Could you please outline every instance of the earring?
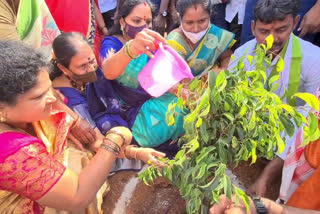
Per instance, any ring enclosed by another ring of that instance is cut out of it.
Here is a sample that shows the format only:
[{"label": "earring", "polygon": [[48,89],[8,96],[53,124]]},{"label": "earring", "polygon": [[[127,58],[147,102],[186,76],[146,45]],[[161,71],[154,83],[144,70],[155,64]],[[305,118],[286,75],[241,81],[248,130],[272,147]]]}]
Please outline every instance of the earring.
[{"label": "earring", "polygon": [[4,117],[2,112],[0,112],[0,122],[5,122],[6,120],[6,118]]}]

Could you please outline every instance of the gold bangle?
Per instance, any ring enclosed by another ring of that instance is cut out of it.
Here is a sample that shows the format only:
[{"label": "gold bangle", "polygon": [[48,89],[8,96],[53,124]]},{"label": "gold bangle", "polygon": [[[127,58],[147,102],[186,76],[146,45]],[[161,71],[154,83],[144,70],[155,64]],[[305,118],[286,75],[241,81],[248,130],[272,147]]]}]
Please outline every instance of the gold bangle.
[{"label": "gold bangle", "polygon": [[135,150],[134,159],[137,160],[137,153],[139,152],[138,148]]},{"label": "gold bangle", "polygon": [[[107,135],[104,139],[103,137],[103,143],[105,143],[109,144],[110,142],[116,146],[119,151],[120,151],[122,146],[121,146],[111,138],[110,139]],[[109,141],[106,141],[107,140]]]},{"label": "gold bangle", "polygon": [[125,43],[124,47],[125,47],[126,54],[132,59],[136,59],[141,55],[134,55],[134,56],[131,54],[129,48],[130,50],[130,44],[131,44],[133,40],[129,40],[129,41]]},{"label": "gold bangle", "polygon": [[110,134],[115,134],[121,137],[123,141],[122,140],[122,145],[120,146],[123,146],[124,145],[126,141],[125,136],[118,131],[116,130],[109,130],[106,134],[107,137],[109,133]]},{"label": "gold bangle", "polygon": [[130,145],[126,147],[125,146],[124,152],[125,158],[129,159],[128,158],[128,155],[125,153],[127,153],[127,149],[130,148],[137,148],[137,146],[135,145]]},{"label": "gold bangle", "polygon": [[117,156],[118,156],[120,152],[111,146],[107,144],[104,144],[104,143],[100,145],[100,148],[105,149],[113,153]]}]

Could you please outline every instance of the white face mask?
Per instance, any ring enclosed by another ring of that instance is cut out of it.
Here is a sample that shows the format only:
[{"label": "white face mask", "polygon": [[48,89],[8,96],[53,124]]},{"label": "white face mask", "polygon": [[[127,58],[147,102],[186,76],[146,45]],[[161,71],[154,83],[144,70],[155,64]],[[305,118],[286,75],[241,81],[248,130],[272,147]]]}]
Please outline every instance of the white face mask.
[{"label": "white face mask", "polygon": [[194,44],[198,43],[203,37],[206,33],[209,28],[210,24],[209,22],[208,25],[206,29],[197,33],[188,32],[183,29],[183,28],[181,24],[181,28],[185,36]]}]

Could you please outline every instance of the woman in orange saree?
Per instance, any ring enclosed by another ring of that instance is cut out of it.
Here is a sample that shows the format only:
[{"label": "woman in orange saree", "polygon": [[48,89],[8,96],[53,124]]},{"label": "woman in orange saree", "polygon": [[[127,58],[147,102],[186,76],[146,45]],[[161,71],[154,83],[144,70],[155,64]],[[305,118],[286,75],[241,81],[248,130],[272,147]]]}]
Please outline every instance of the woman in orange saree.
[{"label": "woman in orange saree", "polygon": [[[121,127],[114,128],[101,142],[96,154],[84,168],[80,166],[79,170],[73,170],[68,161],[73,150],[66,139],[71,127],[76,123],[68,114],[56,108],[56,102],[48,72],[49,66],[43,56],[32,49],[18,42],[0,41],[0,147],[1,151],[0,158],[0,213],[31,213],[42,214],[50,207],[71,212],[82,212],[95,200],[97,193],[104,184],[110,170],[116,157],[123,157],[125,148],[131,140],[131,134],[128,129]],[[87,154],[82,154],[84,158],[88,158]],[[94,213],[100,212],[94,209]]]}]

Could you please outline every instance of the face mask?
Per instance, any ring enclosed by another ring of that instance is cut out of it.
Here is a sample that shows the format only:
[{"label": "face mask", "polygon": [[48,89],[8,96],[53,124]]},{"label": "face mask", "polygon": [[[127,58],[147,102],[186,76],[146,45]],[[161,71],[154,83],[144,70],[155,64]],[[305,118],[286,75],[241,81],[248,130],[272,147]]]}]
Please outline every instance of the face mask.
[{"label": "face mask", "polygon": [[71,73],[71,77],[70,77],[73,81],[87,83],[91,83],[96,81],[97,79],[96,73],[97,67],[94,71],[85,73],[86,74],[81,74],[81,75],[73,73],[72,71]]},{"label": "face mask", "polygon": [[126,33],[129,37],[134,38],[135,38],[136,34],[142,31],[143,29],[149,27],[146,24],[138,27],[133,26],[126,23],[125,30],[126,28]]},{"label": "face mask", "polygon": [[203,37],[206,33],[209,28],[210,24],[208,24],[207,28],[204,30],[197,33],[188,32],[183,29],[182,25],[181,24],[181,28],[185,36],[194,44],[198,43]]}]

